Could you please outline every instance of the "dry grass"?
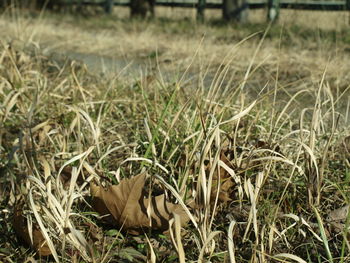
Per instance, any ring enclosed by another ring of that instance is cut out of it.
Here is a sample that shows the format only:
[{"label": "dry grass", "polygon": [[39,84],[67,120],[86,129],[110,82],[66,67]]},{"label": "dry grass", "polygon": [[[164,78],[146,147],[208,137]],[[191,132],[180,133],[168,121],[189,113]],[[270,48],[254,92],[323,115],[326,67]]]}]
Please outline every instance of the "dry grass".
[{"label": "dry grass", "polygon": [[[236,25],[220,25],[214,20],[202,25],[189,21],[172,21],[165,18],[153,21],[128,21],[121,18],[113,20],[103,17],[89,19],[54,15],[33,18],[16,10],[0,17],[0,161],[0,260],[4,262],[34,261],[49,262],[240,262],[347,262],[350,249],[348,237],[349,214],[340,216],[339,222],[334,222],[331,211],[349,205],[349,120],[347,35],[342,28],[320,29],[315,33],[302,25],[275,25],[265,32],[267,25],[251,24],[240,28]],[[177,214],[170,222],[170,233],[166,235],[151,230],[135,237],[122,230],[105,226],[90,206],[89,182],[93,180],[106,184],[116,183],[146,170],[154,180],[154,191],[165,191],[169,198],[183,206],[191,219],[187,227],[181,228]],[[147,63],[150,67],[130,76],[118,71],[102,76],[91,73],[82,64],[56,56],[54,52],[65,54],[73,51],[84,54],[94,54]],[[53,256],[41,256],[14,237],[13,217],[16,209],[22,211],[30,234],[35,227],[40,230]],[[227,178],[233,183],[224,189]],[[188,205],[189,198],[195,203]]]},{"label": "dry grass", "polygon": [[[33,43],[39,46],[44,54],[75,52],[110,57],[128,63],[133,60],[150,62],[153,68],[156,58],[160,66],[171,72],[182,72],[190,62],[192,56],[200,45],[199,53],[190,70],[196,74],[201,71],[205,73],[207,69],[215,72],[216,68],[221,64],[225,56],[233,49],[231,66],[235,73],[245,71],[250,63],[254,51],[260,39],[261,34],[254,35],[249,41],[239,42],[243,39],[258,32],[264,32],[266,24],[251,24],[241,27],[234,25],[228,26],[216,25],[216,20],[210,20],[208,25],[197,24],[190,20],[180,21],[167,19],[166,14],[156,21],[138,22],[118,18],[119,11],[115,18],[110,19],[103,16],[86,18],[82,17],[76,19],[70,16],[35,19],[14,14],[15,19],[10,20],[5,18],[0,20],[0,35],[5,42],[18,40],[21,47],[26,43]],[[263,66],[259,68],[254,81],[260,83],[252,85],[264,86],[267,81],[275,76],[278,67],[280,80],[310,82],[317,83],[327,67],[326,79],[334,83],[333,88],[345,89],[348,84],[348,78],[347,69],[349,68],[348,49],[350,38],[346,30],[346,21],[347,14],[340,13],[335,20],[333,14],[319,12],[313,13],[308,12],[296,20],[293,11],[285,11],[290,13],[281,15],[283,22],[271,29],[257,55],[256,62],[257,66],[263,60]],[[264,21],[263,16],[257,10],[252,16],[253,21]],[[323,24],[320,21],[332,21]],[[242,73],[236,79],[242,78]]]}]

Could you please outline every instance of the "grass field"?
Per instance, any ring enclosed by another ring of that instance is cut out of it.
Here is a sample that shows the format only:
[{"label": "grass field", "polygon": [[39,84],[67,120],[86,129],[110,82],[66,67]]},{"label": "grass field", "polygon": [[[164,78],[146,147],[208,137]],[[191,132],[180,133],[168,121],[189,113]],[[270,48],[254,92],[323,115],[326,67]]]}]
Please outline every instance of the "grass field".
[{"label": "grass field", "polygon": [[110,17],[99,14],[81,16],[72,14],[33,13],[21,10],[3,10],[0,21],[0,262],[350,262],[349,215],[350,166],[349,101],[350,36],[347,13],[334,13],[283,11],[277,24],[267,25],[263,11],[251,12],[249,24],[223,24],[217,11],[208,11],[206,23],[196,23],[193,10],[157,9],[157,18],[150,20],[129,20],[126,9],[120,8]]}]

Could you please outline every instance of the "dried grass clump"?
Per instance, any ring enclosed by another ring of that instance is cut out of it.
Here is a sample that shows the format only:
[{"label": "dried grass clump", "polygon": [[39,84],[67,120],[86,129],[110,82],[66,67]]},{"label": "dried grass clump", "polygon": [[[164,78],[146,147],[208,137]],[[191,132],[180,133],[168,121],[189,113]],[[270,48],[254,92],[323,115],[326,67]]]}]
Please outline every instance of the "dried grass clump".
[{"label": "dried grass clump", "polygon": [[[285,86],[279,86],[278,76],[268,79],[276,85],[266,85],[256,97],[252,98],[248,89],[255,74],[259,73],[266,61],[260,61],[259,53],[265,34],[250,58],[240,81],[232,77],[233,49],[223,58],[207,87],[204,83],[205,76],[199,76],[198,87],[185,87],[190,67],[197,63],[198,52],[193,55],[184,74],[171,83],[157,75],[147,84],[136,76],[132,80],[119,77],[104,78],[90,74],[84,66],[69,60],[57,60],[42,55],[41,49],[23,49],[3,44],[0,49],[0,128],[1,162],[0,178],[1,230],[5,235],[0,237],[1,256],[12,262],[49,255],[55,262],[103,262],[127,260],[156,262],[171,258],[180,262],[259,262],[282,261],[287,262],[346,261],[350,248],[348,237],[349,216],[348,209],[349,173],[348,138],[348,111],[339,107],[346,93],[335,94],[330,83],[326,81],[327,70],[315,86],[313,82],[291,83],[298,91],[286,96]],[[304,107],[298,98],[308,93],[308,104]],[[277,106],[280,97],[287,101],[282,105]],[[19,239],[7,238],[15,232]]]}]

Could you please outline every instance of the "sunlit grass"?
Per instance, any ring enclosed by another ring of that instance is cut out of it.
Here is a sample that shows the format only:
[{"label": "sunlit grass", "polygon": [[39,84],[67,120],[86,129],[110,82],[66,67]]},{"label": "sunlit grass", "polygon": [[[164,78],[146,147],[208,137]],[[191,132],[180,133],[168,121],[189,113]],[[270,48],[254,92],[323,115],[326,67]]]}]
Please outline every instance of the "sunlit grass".
[{"label": "sunlit grass", "polygon": [[[32,18],[3,16],[1,20],[2,26],[7,22],[8,28],[0,47],[0,157],[0,191],[1,219],[0,257],[10,262],[29,261],[40,247],[30,249],[14,236],[13,217],[15,208],[23,211],[29,231],[37,226],[53,256],[42,261],[71,262],[105,262],[122,260],[160,262],[269,262],[273,260],[285,262],[334,262],[339,258],[345,263],[349,252],[348,232],[349,216],[342,218],[340,232],[328,218],[329,212],[348,204],[349,161],[347,88],[348,84],[345,51],[330,58],[321,43],[318,51],[303,51],[302,47],[281,46],[281,36],[289,28],[284,28],[278,33],[250,32],[231,43],[226,39],[220,44],[209,35],[217,29],[208,25],[199,25],[192,36],[163,29],[158,37],[159,24],[148,21],[146,31],[141,31],[141,21],[133,21],[131,26],[118,19],[119,30],[102,32],[83,30],[75,24],[68,28],[59,26],[51,33],[55,19],[31,25]],[[110,228],[90,207],[89,183],[114,184],[146,171],[152,177],[152,193],[166,192],[169,199],[180,204],[190,218],[188,225],[181,228],[177,214],[170,221],[171,231],[165,234],[148,231],[136,238],[121,229]],[[77,48],[79,52],[107,54],[111,50],[115,56],[136,58],[144,53],[153,55],[146,58],[152,66],[150,71],[145,70],[130,77],[117,73],[101,76],[89,72],[83,64],[51,56],[56,49],[63,53]],[[116,45],[114,33],[119,37],[124,36],[126,41]],[[223,26],[217,31],[234,32]],[[166,67],[165,59],[171,60],[172,66]],[[207,37],[200,34],[207,29]],[[124,28],[135,27],[129,32]]]}]

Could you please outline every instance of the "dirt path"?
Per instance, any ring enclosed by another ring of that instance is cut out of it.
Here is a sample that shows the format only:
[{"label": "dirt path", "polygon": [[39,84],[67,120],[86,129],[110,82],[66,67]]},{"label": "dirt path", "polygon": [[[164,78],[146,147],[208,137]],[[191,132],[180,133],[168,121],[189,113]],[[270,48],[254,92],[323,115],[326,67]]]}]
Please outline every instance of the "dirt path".
[{"label": "dirt path", "polygon": [[86,65],[88,69],[91,73],[100,74],[104,74],[108,75],[113,74],[118,74],[123,71],[126,74],[133,75],[140,74],[140,72],[147,70],[147,62],[140,60],[137,61],[132,59],[128,61],[124,59],[102,56],[95,54],[86,54],[75,52],[69,51],[65,54],[69,59],[76,60],[82,62]]},{"label": "dirt path", "polygon": [[[136,79],[150,75],[153,75],[168,82],[177,81],[174,77],[174,72],[165,64],[157,64],[155,60],[137,59],[132,59],[128,61],[124,59],[102,56],[95,54],[86,54],[70,51],[63,55],[72,60],[76,60],[85,64],[91,73],[100,75],[130,77]],[[204,77],[192,70],[187,73],[186,78],[183,84],[186,85],[188,89],[195,88],[202,77],[202,85],[209,88],[215,77],[215,71],[209,71]],[[314,107],[314,99],[312,94],[305,94],[300,96],[292,103],[291,110],[301,108],[307,107],[311,108]],[[348,92],[337,106],[336,112],[337,111],[344,116],[346,124],[350,124],[349,102],[350,94]],[[259,96],[260,88],[258,85],[249,85],[249,92],[251,99],[253,99]],[[291,97],[286,93],[279,93],[277,99],[279,101],[288,101]],[[181,73],[178,71],[178,76],[184,73],[184,68]],[[225,86],[228,81],[224,81],[221,85]],[[280,106],[281,110],[285,105],[283,102]]]}]

